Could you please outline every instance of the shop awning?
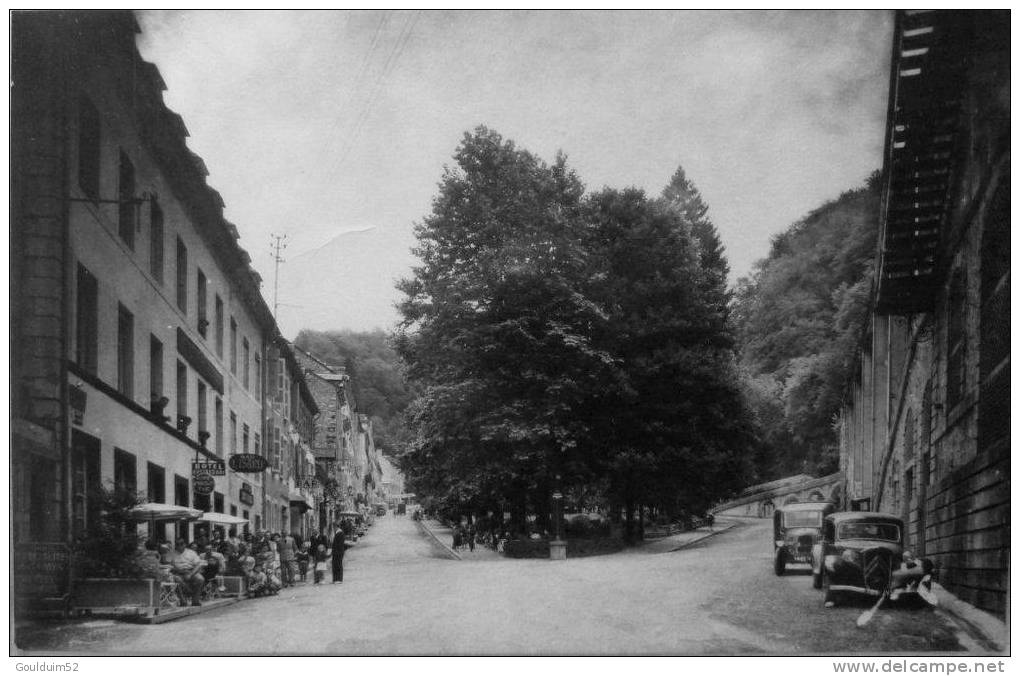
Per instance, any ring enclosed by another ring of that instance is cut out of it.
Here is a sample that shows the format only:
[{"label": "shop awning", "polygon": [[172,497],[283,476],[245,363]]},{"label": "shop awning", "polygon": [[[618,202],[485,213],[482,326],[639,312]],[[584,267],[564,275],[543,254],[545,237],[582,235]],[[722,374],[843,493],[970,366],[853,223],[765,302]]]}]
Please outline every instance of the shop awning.
[{"label": "shop awning", "polygon": [[289,500],[290,505],[299,509],[302,514],[311,509],[311,505],[309,504],[304,496],[298,493],[290,493]]}]

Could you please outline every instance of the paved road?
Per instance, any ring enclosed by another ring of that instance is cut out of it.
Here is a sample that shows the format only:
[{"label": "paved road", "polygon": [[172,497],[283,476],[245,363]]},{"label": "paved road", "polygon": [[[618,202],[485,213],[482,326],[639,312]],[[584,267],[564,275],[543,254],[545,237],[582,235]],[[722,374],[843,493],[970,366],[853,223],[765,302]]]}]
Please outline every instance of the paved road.
[{"label": "paved road", "polygon": [[751,522],[680,551],[657,555],[633,549],[619,554],[554,562],[546,560],[450,560],[435,557],[410,518],[387,515],[348,552],[344,585],[300,586],[274,597],[247,601],[163,625],[147,626],[102,621],[72,622],[54,630],[20,632],[17,641],[19,647],[103,654],[206,653],[305,654],[827,654],[961,650],[952,628],[942,616],[929,610],[883,610],[864,630],[854,627],[862,608],[822,609],[821,594],[811,588],[807,574],[776,578],[772,573],[768,523]]}]

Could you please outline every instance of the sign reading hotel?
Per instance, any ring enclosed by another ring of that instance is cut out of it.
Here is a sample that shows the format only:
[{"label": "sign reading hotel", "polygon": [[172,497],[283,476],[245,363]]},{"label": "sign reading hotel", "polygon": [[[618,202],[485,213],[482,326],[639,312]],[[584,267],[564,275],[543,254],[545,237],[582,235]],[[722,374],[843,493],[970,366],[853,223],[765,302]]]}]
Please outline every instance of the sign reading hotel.
[{"label": "sign reading hotel", "polygon": [[192,476],[194,477],[204,473],[214,476],[225,476],[225,471],[226,467],[224,462],[220,460],[211,460],[207,461],[196,461],[192,462]]}]

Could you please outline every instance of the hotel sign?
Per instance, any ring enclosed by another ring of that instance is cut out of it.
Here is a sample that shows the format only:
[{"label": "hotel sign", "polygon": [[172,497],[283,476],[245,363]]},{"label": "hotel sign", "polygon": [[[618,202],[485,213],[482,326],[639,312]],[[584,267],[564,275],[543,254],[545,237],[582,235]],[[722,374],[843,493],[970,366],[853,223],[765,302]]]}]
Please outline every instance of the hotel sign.
[{"label": "hotel sign", "polygon": [[194,478],[203,472],[213,476],[225,476],[225,462],[218,460],[212,460],[210,461],[196,461],[192,462],[192,474]]}]

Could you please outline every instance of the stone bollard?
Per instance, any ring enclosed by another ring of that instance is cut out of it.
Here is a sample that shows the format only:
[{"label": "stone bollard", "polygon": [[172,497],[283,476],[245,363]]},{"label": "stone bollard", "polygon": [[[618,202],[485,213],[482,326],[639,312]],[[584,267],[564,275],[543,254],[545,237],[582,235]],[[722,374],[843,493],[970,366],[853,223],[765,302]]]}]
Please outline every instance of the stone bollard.
[{"label": "stone bollard", "polygon": [[567,557],[567,542],[564,540],[552,540],[550,543],[550,560],[565,560]]}]

